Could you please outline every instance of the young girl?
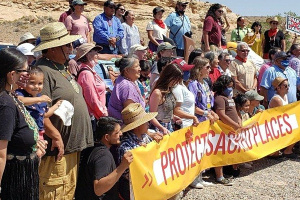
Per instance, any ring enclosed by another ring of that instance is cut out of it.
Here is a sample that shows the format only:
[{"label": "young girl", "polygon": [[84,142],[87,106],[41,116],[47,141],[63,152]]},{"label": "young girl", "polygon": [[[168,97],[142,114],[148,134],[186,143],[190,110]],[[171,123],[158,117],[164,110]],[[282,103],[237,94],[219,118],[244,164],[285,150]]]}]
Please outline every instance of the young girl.
[{"label": "young girl", "polygon": [[16,90],[16,94],[17,94],[19,100],[23,102],[32,117],[34,118],[39,129],[39,139],[43,141],[43,135],[45,131],[44,128],[44,118],[48,118],[52,116],[61,103],[62,100],[57,101],[53,106],[48,109],[47,103],[49,103],[52,101],[48,96],[39,94],[43,88],[44,75],[40,68],[32,66],[29,71],[30,76],[28,81],[24,89],[20,89]]},{"label": "young girl", "polygon": [[244,94],[238,94],[235,98],[234,100],[236,105],[236,109],[239,116],[242,120],[242,122],[243,122],[250,118],[249,115],[249,110],[250,102],[246,95]]}]

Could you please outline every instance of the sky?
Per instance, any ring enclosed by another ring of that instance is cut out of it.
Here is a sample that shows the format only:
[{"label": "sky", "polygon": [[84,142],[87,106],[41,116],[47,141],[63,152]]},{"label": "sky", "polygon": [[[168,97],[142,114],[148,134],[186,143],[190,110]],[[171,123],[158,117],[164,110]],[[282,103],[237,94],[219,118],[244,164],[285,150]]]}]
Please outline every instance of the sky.
[{"label": "sky", "polygon": [[298,0],[200,0],[202,1],[206,1],[212,3],[219,3],[228,7],[235,13],[239,15],[248,16],[271,16],[276,15],[280,13],[283,17],[284,16],[284,12],[288,12],[290,11],[294,12],[298,16],[300,16],[300,1]]}]

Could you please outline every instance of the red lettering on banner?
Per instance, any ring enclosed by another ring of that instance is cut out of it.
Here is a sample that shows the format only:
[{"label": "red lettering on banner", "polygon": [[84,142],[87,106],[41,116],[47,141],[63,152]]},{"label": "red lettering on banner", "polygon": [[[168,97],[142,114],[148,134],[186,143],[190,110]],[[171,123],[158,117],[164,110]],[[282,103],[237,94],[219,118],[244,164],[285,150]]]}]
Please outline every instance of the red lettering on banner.
[{"label": "red lettering on banner", "polygon": [[[165,185],[167,185],[167,181],[165,173],[165,169],[167,168],[168,164],[168,160],[166,151],[164,151],[160,153],[161,157],[161,166],[163,174]],[[164,164],[164,159],[162,158],[165,158],[165,162]]]},{"label": "red lettering on banner", "polygon": [[[268,143],[267,142],[263,140],[260,130],[261,129],[257,129],[260,131],[258,132],[262,142],[262,144]],[[267,121],[264,122],[267,123]]]},{"label": "red lettering on banner", "polygon": [[[169,157],[169,161],[170,169],[172,177],[172,180],[174,180],[174,175],[173,168],[176,173],[177,177],[179,177],[178,171],[175,164],[175,155],[174,155],[175,153],[173,148],[169,148],[168,151]],[[173,154],[173,157],[170,155]]]},{"label": "red lettering on banner", "polygon": [[283,116],[283,120],[285,124],[290,128],[285,130],[287,131],[286,132],[289,134],[293,133],[292,132],[292,127],[290,123],[288,122],[289,116],[288,114],[284,113]]},{"label": "red lettering on banner", "polygon": [[[185,149],[187,160],[188,165],[187,166],[189,171],[189,169],[190,157],[188,151],[187,142],[185,141],[181,143],[183,144],[182,145]],[[191,140],[192,142],[192,137]]]},{"label": "red lettering on banner", "polygon": [[[228,140],[228,144],[227,148],[228,154],[232,154],[236,151],[237,147],[237,145],[234,145],[234,149],[232,151],[231,148],[230,149],[232,141],[233,140],[235,139],[235,133],[233,132],[229,132],[228,135],[229,139]],[[232,138],[230,137],[233,136]]]},{"label": "red lettering on banner", "polygon": [[223,150],[222,151],[223,156],[225,153],[225,136],[224,132],[221,132],[219,136],[218,142],[217,142],[214,154],[216,155],[217,154],[219,149]]},{"label": "red lettering on banner", "polygon": [[241,150],[241,146],[239,143],[241,138],[241,134],[237,134],[239,135],[236,135],[235,140],[234,140],[236,144],[239,144],[238,147],[237,152],[238,150],[238,154]]},{"label": "red lettering on banner", "polygon": [[281,131],[277,130],[277,134],[275,133],[274,128],[277,124],[276,118],[272,117],[270,120],[270,123],[274,138],[277,139],[280,137],[280,132]]},{"label": "red lettering on banner", "polygon": [[209,152],[206,148],[206,155],[208,156],[212,154],[213,152],[213,145],[211,141],[209,139],[209,134],[211,134],[213,138],[214,136],[215,138],[215,132],[213,130],[209,130],[208,134],[207,135],[208,139],[207,137],[207,144],[208,144],[210,148]]},{"label": "red lettering on banner", "polygon": [[[190,158],[191,162],[190,160],[191,165],[191,169],[192,168],[196,166],[196,162],[195,164],[193,160],[194,150],[193,151],[192,146],[193,145],[189,144],[191,156],[190,155],[191,159]],[[195,141],[195,145],[196,147],[196,143]],[[199,137],[199,136],[198,135],[198,137]]]},{"label": "red lettering on banner", "polygon": [[248,150],[251,150],[252,148],[251,135],[250,130],[248,127],[245,132],[245,134],[246,142],[245,142],[248,148]]},{"label": "red lettering on banner", "polygon": [[[253,137],[254,135],[253,139],[254,137],[254,141],[257,147],[258,147],[258,143],[257,142],[256,137],[258,134],[260,127],[259,129],[259,125],[257,122],[256,125],[252,127]],[[254,130],[255,128],[255,132]]]},{"label": "red lettering on banner", "polygon": [[[180,144],[177,144],[176,147],[176,158],[178,166],[179,171],[181,175],[184,175],[186,170],[186,163],[184,157],[183,151]],[[178,155],[178,153],[179,155],[178,150],[180,150],[182,158],[183,164],[183,169],[181,169],[180,160]]]},{"label": "red lettering on banner", "polygon": [[[198,143],[200,147],[201,141],[201,140],[199,136],[197,135],[195,138],[195,150],[196,154],[195,155],[197,163],[200,164],[201,163],[202,153],[201,152],[197,150],[198,146]],[[199,158],[198,156],[198,152],[200,152]],[[201,136],[201,138],[203,134],[204,135],[203,133]]]},{"label": "red lettering on banner", "polygon": [[279,128],[281,134],[281,138],[282,137],[286,136],[286,133],[282,131],[282,128],[283,124],[281,123],[280,122],[281,115],[280,115],[276,117],[278,118],[277,119]]},{"label": "red lettering on banner", "polygon": [[269,136],[273,141],[273,137],[268,124],[267,120],[265,120],[265,129],[267,142],[269,142]]}]

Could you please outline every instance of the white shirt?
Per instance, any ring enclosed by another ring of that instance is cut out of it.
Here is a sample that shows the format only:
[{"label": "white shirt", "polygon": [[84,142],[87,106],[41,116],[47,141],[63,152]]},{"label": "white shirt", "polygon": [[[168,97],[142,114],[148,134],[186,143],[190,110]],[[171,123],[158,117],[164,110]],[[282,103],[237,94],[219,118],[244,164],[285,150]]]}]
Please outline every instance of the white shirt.
[{"label": "white shirt", "polygon": [[153,21],[149,22],[146,28],[147,32],[148,30],[152,30],[153,31],[152,35],[155,39],[159,40],[163,40],[163,35],[165,35],[166,37],[167,31],[167,27],[165,23],[165,29],[164,29],[159,26],[152,20]]},{"label": "white shirt", "polygon": [[121,42],[121,45],[120,50],[122,54],[127,55],[128,55],[131,46],[132,46],[136,44],[140,44],[140,38],[139,31],[137,26],[133,24],[134,25],[130,26],[126,23],[122,23],[122,24],[124,31],[124,36]]}]

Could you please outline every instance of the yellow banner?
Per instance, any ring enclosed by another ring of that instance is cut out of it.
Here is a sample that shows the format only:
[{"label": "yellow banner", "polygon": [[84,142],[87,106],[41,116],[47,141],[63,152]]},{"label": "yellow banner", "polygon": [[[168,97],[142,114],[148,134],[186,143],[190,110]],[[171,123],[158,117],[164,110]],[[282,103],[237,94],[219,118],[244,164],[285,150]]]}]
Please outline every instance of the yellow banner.
[{"label": "yellow banner", "polygon": [[[299,106],[300,102],[296,102],[285,106],[266,110],[260,113],[243,123],[243,129],[239,130],[235,130],[219,121],[211,126],[207,120],[196,127],[188,127],[164,136],[164,138],[160,143],[152,142],[145,147],[140,147],[132,150],[134,160],[130,167],[130,172],[135,200],[157,200],[168,199],[188,186],[201,171],[208,168],[228,165],[246,162],[262,158],[272,153],[300,140],[300,134],[299,123],[300,117]],[[186,140],[187,136],[193,134],[192,139]]]}]

